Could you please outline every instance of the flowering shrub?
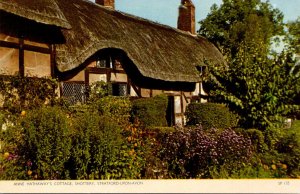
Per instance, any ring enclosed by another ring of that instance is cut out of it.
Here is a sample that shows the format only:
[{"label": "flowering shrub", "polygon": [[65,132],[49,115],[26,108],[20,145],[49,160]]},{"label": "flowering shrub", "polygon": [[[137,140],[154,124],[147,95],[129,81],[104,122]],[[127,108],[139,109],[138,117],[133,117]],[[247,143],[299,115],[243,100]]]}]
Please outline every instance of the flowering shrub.
[{"label": "flowering shrub", "polygon": [[143,176],[146,164],[147,164],[147,157],[149,146],[147,137],[148,138],[145,131],[140,127],[138,123],[136,124],[131,124],[126,127],[123,131],[122,133],[123,135],[126,139],[124,146],[125,147],[127,151],[123,154],[123,158],[120,158],[121,161],[127,161],[127,171],[126,169],[127,178],[135,179],[140,178],[144,178]]},{"label": "flowering shrub", "polygon": [[26,169],[25,168],[24,161],[19,154],[19,145],[23,144],[24,140],[23,139],[23,133],[17,128],[15,128],[16,122],[11,122],[17,120],[14,116],[8,113],[0,112],[0,122],[1,126],[0,133],[0,180],[10,180],[23,179],[27,179]]},{"label": "flowering shrub", "polygon": [[215,129],[206,132],[200,127],[194,129],[190,128],[180,129],[178,131],[167,134],[164,141],[162,147],[161,153],[160,157],[168,162],[170,176],[176,178],[207,178],[211,177],[209,169],[213,167],[217,169],[225,164],[231,166],[227,170],[239,168],[240,164],[248,161],[251,156],[251,141],[247,138],[234,132],[233,130],[227,129],[221,132]]},{"label": "flowering shrub", "polygon": [[4,171],[1,175],[5,179],[61,179],[67,177],[64,173],[64,166],[69,156],[70,151],[69,126],[64,113],[57,107],[42,107],[42,108],[31,110],[27,112],[23,111],[19,116],[15,118],[15,124],[9,127],[6,131],[2,132],[2,139],[4,143],[3,150],[5,153],[9,153],[7,160],[3,161]]},{"label": "flowering shrub", "polygon": [[73,132],[71,136],[72,142],[71,156],[66,166],[71,179],[121,179],[125,178],[130,179],[134,179],[141,178],[141,171],[143,168],[144,162],[143,151],[143,141],[140,129],[136,126],[129,124],[128,118],[130,105],[126,98],[108,96],[97,100],[97,104],[87,106],[85,109],[79,109],[75,112],[71,113],[71,120]]},{"label": "flowering shrub", "polygon": [[19,146],[20,148],[20,154],[25,160],[26,165],[30,171],[28,173],[29,176],[33,176],[39,179],[61,179],[65,177],[64,170],[64,166],[70,155],[71,141],[69,137],[70,131],[69,124],[67,120],[66,114],[58,107],[42,107],[42,108],[29,111],[27,115],[21,121],[20,127],[22,128],[24,135],[23,137],[24,141],[24,145]]},{"label": "flowering shrub", "polygon": [[57,96],[55,92],[58,86],[57,81],[53,79],[39,78],[35,78],[16,76],[0,76],[0,92],[2,99],[4,103],[3,108],[13,113],[17,113],[21,112],[21,110],[30,108],[39,107],[46,103],[51,103],[55,100]]},{"label": "flowering shrub", "polygon": [[220,164],[224,164],[231,165],[231,163],[240,164],[248,160],[252,153],[251,145],[251,141],[250,139],[238,134],[233,130],[229,129],[226,129],[220,133],[217,138],[217,146],[216,151],[219,155],[218,162]]}]

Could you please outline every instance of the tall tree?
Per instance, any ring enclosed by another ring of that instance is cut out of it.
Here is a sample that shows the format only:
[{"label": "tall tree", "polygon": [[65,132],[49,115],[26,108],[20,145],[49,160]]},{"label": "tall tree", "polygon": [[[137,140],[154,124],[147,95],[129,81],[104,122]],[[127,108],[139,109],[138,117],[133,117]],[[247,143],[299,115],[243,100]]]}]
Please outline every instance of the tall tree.
[{"label": "tall tree", "polygon": [[215,5],[212,6],[211,11],[207,18],[200,22],[201,26],[199,33],[205,36],[217,45],[226,58],[228,63],[226,68],[213,67],[208,64],[210,73],[208,78],[205,82],[209,94],[214,101],[225,102],[241,116],[241,124],[246,128],[254,127],[265,129],[271,126],[281,120],[283,116],[289,114],[298,108],[294,103],[293,98],[300,89],[299,78],[290,73],[294,63],[291,53],[285,53],[275,56],[270,56],[271,45],[272,41],[277,41],[273,38],[284,33],[283,15],[279,10],[272,7],[268,1],[264,3],[259,0],[223,0],[223,4],[219,7]]},{"label": "tall tree", "polygon": [[289,44],[290,49],[293,49],[295,52],[296,53],[300,54],[300,17],[298,17],[297,20],[289,22],[288,22],[287,26],[288,30],[288,34],[286,39],[288,44]]},{"label": "tall tree", "polygon": [[[294,66],[291,71],[291,75],[292,74],[295,76],[300,76],[300,17],[298,17],[297,20],[288,22],[287,25],[288,33],[286,37],[287,49],[290,50],[296,54],[296,62]],[[298,93],[298,94],[295,98],[295,102],[298,104],[300,104],[300,93]],[[300,115],[300,114],[298,114],[298,118]]]},{"label": "tall tree", "polygon": [[[259,52],[260,54],[267,55],[271,45],[272,38],[277,35],[281,35],[284,33],[283,14],[278,9],[274,9],[269,2],[262,2],[259,0],[223,0],[223,3],[219,8],[216,4],[211,7],[211,11],[207,18],[200,22],[201,27],[198,34],[203,35],[216,44],[226,57],[233,60],[238,54],[239,51],[248,52],[255,48],[255,52]],[[258,45],[262,46],[257,50],[256,46]]]}]

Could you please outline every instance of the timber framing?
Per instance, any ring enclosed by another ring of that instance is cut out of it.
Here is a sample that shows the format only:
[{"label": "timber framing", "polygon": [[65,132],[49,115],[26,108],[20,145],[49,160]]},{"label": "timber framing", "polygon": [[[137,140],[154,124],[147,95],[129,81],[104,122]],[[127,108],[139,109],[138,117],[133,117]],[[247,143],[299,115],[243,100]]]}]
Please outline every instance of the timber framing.
[{"label": "timber framing", "polygon": [[23,77],[25,76],[24,52],[26,51],[30,51],[45,54],[49,54],[50,56],[51,73],[51,77],[54,77],[55,61],[55,45],[48,45],[48,48],[42,47],[26,44],[24,43],[24,39],[21,37],[18,42],[18,43],[15,42],[11,42],[0,40],[0,47],[7,48],[18,49],[19,53],[19,75]]},{"label": "timber framing", "polygon": [[[49,46],[49,48],[40,47],[26,44],[24,44],[24,40],[23,39],[22,49],[24,50],[36,52],[46,54],[51,54],[52,50],[51,52],[51,46]],[[0,40],[0,47],[10,48],[19,49],[21,48],[21,43],[20,45],[21,40],[19,43],[3,41],[4,40]]]}]

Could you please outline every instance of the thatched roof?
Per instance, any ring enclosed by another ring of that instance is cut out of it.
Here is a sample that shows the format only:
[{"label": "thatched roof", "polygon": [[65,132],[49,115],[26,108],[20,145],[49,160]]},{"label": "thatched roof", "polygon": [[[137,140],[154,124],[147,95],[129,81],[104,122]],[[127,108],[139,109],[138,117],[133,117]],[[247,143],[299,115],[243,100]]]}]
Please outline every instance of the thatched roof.
[{"label": "thatched roof", "polygon": [[[197,37],[179,30],[124,13],[109,9],[86,0],[50,0],[56,4],[68,22],[72,27],[70,30],[66,29],[61,29],[65,39],[65,44],[56,44],[56,55],[57,69],[62,72],[71,70],[79,66],[98,51],[107,48],[115,48],[123,50],[131,61],[135,64],[140,73],[147,78],[176,82],[194,82],[199,81],[200,77],[196,69],[196,65],[203,65],[205,60],[213,65],[220,65],[224,63],[223,57],[215,46],[202,37]],[[48,4],[46,0],[25,0],[30,4],[33,2],[45,3],[45,10]],[[17,0],[5,0],[5,2],[14,2]],[[25,8],[30,5],[23,5]]]},{"label": "thatched roof", "polygon": [[60,10],[55,0],[1,0],[0,3],[0,10],[20,16],[41,23],[50,25],[54,25],[60,27],[67,28],[71,28],[70,24],[69,24],[64,15]]}]

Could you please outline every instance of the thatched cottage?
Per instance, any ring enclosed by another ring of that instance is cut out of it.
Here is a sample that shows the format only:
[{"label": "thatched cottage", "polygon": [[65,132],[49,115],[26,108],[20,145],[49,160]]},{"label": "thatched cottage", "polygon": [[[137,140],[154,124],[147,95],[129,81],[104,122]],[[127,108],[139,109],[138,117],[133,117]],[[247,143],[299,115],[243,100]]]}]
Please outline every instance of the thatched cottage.
[{"label": "thatched cottage", "polygon": [[0,0],[0,73],[4,75],[13,75],[17,73],[22,76],[49,77],[59,78],[60,84],[60,96],[71,97],[76,101],[85,101],[85,87],[96,81],[112,82],[114,95],[125,95],[139,97],[149,97],[164,93],[169,96],[168,121],[170,125],[177,123],[184,123],[184,113],[186,105],[190,102],[192,98],[199,95],[201,78],[197,66],[202,66],[208,63],[212,65],[219,65],[223,63],[223,58],[217,48],[203,37],[195,35],[195,8],[191,0],[182,0],[179,8],[178,29],[163,25],[141,18],[114,10],[114,0],[96,0],[96,3],[84,0]]}]

